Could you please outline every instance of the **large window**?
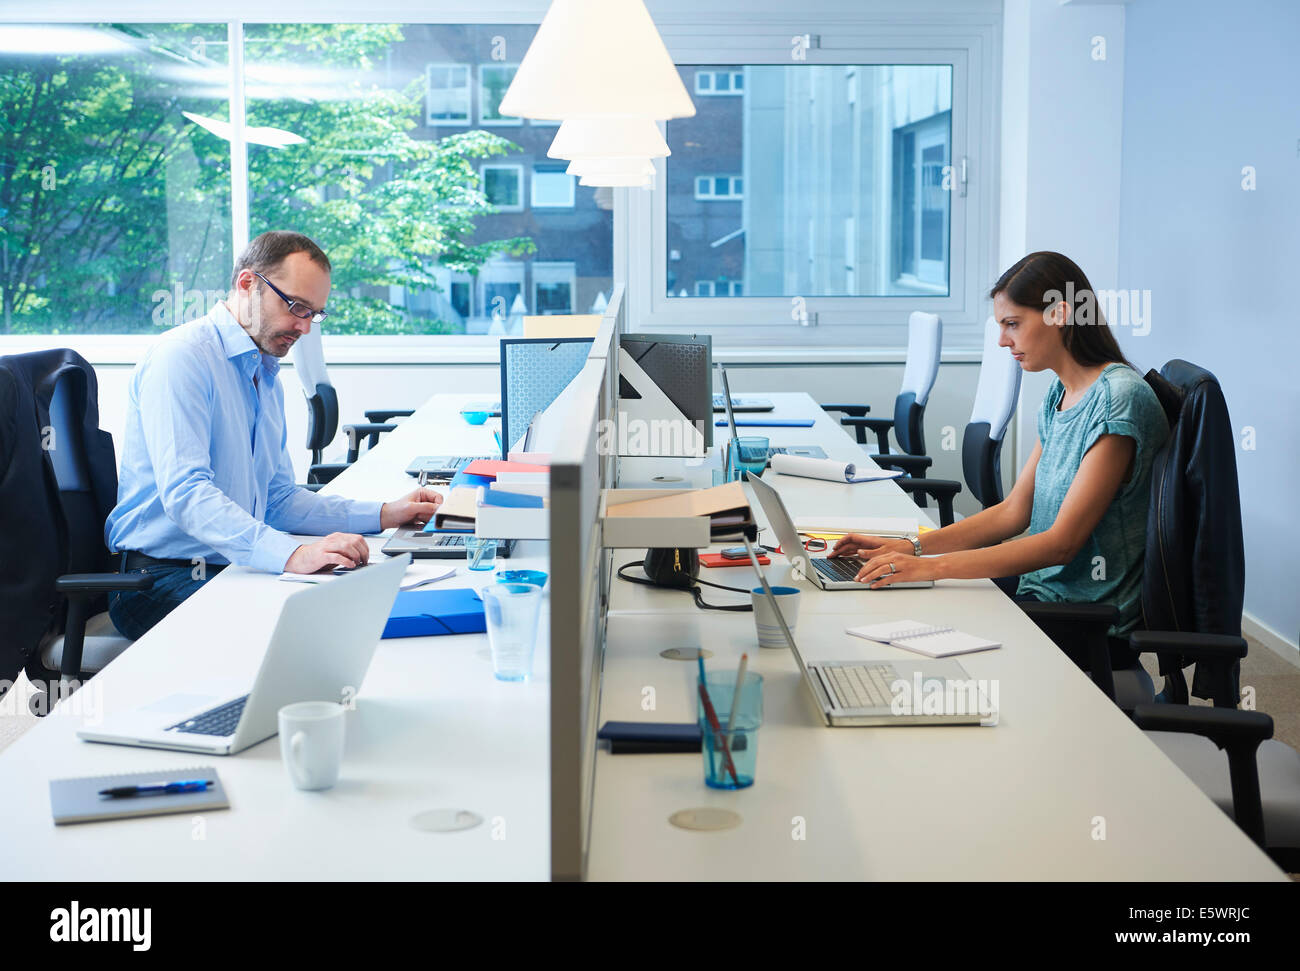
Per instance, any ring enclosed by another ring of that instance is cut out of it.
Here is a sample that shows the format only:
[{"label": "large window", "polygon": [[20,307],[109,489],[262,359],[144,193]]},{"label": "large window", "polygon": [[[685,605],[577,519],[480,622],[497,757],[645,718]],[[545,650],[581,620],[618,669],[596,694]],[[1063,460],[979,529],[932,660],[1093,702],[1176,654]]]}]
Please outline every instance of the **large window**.
[{"label": "large window", "polygon": [[[242,26],[242,74],[234,79],[244,107],[247,177],[232,189],[231,30],[227,24],[0,26],[0,292],[5,333],[146,333],[198,316],[226,295],[237,244],[269,228],[292,228],[312,236],[330,256],[334,269],[326,332],[331,335],[492,334],[503,332],[526,313],[555,313],[558,306],[590,306],[612,291],[612,210],[608,200],[545,163],[555,126],[499,116],[498,106],[537,27],[521,24],[253,24]],[[549,279],[558,260],[573,268],[562,281]],[[534,283],[533,261],[545,264]]]},{"label": "large window", "polygon": [[740,35],[725,27],[666,20],[659,28],[697,112],[692,117],[671,119],[662,127],[671,153],[656,164],[659,174],[653,189],[628,194],[626,243],[630,314],[644,331],[710,332],[718,345],[843,348],[892,354],[906,345],[906,322],[912,310],[938,313],[945,322],[945,348],[976,350],[988,308],[987,287],[996,274],[996,48],[1001,18],[993,3],[982,3],[959,23],[926,25],[909,9],[813,14],[799,21],[754,23]]},{"label": "large window", "polygon": [[72,25],[0,25],[0,324],[5,334],[74,333],[149,333],[200,316],[227,292],[232,262],[228,129],[228,74],[224,25],[143,25],[100,27]]},{"label": "large window", "polygon": [[[791,65],[748,65],[739,73],[684,65],[679,69],[686,84],[716,92],[737,89],[730,74],[740,73],[747,98],[701,100],[696,117],[667,124],[667,247],[684,255],[665,283],[666,296],[693,288],[696,296],[732,296],[731,287],[693,285],[741,277],[747,296],[889,296],[948,293],[950,177],[952,69],[949,65]],[[762,204],[718,210],[712,203],[739,202],[748,195]]]}]

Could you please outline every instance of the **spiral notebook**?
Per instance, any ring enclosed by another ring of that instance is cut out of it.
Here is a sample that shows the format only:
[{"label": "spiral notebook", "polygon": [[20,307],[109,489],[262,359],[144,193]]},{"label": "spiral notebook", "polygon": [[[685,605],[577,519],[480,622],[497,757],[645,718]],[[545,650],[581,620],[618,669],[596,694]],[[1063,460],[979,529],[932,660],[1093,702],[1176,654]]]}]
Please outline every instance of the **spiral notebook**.
[{"label": "spiral notebook", "polygon": [[939,658],[1000,648],[1002,644],[956,630],[952,627],[924,625],[912,620],[904,620],[887,623],[846,628],[848,634],[883,643],[933,658]]},{"label": "spiral notebook", "polygon": [[[229,802],[215,768],[203,766],[178,768],[146,773],[139,772],[90,777],[50,780],[49,785],[52,814],[56,825],[177,813],[190,813],[229,808]],[[144,795],[120,798],[105,797],[99,794],[102,789],[134,785],[141,786],[196,779],[211,780],[214,784],[204,791],[158,795]]]}]

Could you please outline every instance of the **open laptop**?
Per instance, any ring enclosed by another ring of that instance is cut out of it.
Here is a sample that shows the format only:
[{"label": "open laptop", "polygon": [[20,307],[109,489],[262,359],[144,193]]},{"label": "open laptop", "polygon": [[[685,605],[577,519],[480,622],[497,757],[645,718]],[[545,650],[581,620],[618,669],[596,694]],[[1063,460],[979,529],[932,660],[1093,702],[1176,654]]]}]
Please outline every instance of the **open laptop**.
[{"label": "open laptop", "polygon": [[997,725],[998,711],[983,683],[973,681],[959,662],[951,659],[911,659],[888,661],[822,661],[806,665],[749,540],[744,539],[749,559],[824,724],[830,727],[933,725]]},{"label": "open laptop", "polygon": [[451,479],[467,465],[480,459],[499,459],[500,456],[483,455],[479,456],[416,456],[406,468],[406,474],[417,478],[424,472],[429,479]]},{"label": "open laptop", "polygon": [[[426,532],[423,526],[399,527],[380,550],[384,555],[396,557],[406,555],[419,559],[458,559],[467,557],[465,541],[467,537],[474,537],[474,532]],[[511,539],[497,539],[497,557],[509,558],[512,554],[517,540]]]},{"label": "open laptop", "polygon": [[[776,489],[751,473],[746,473],[747,481],[752,486],[769,523],[776,534],[781,549],[791,564],[798,564],[806,577],[824,590],[876,590],[854,579],[866,561],[856,557],[811,557],[805,550],[797,530]],[[933,580],[898,582],[878,590],[933,587]]]},{"label": "open laptop", "polygon": [[[738,409],[733,407],[733,402],[737,400],[731,397],[727,375],[725,369],[719,364],[717,368],[720,374],[724,390],[723,394],[714,397],[725,410],[727,415],[731,442],[736,441],[738,434],[735,419],[735,413]],[[785,454],[816,458],[827,458],[825,450],[818,446],[780,446],[769,447],[767,459],[769,463],[773,455],[780,454]],[[755,410],[771,410],[771,406],[767,409],[752,409]]]},{"label": "open laptop", "polygon": [[90,741],[221,755],[234,754],[277,734],[279,708],[302,701],[342,701],[345,689],[354,694],[360,688],[388,618],[410,558],[401,557],[368,566],[292,594],[284,603],[253,685],[226,680],[186,685],[184,691],[106,719],[100,726],[78,730],[78,737]]},{"label": "open laptop", "polygon": [[[774,405],[769,399],[761,398],[751,398],[739,397],[730,399],[731,409],[736,413],[750,413],[769,412],[774,410]],[[717,412],[722,412],[726,410],[726,401],[722,394],[713,394],[712,411]]]}]

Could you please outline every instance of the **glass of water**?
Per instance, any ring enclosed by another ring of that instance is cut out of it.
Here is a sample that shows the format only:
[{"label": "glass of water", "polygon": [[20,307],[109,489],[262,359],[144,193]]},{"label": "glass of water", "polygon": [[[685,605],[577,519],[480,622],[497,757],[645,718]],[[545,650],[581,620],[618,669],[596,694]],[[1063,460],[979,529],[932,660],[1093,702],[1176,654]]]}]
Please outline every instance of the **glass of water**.
[{"label": "glass of water", "polygon": [[541,587],[534,584],[518,583],[498,583],[481,588],[479,592],[484,603],[487,630],[496,679],[506,681],[525,681],[530,679],[541,598]]},{"label": "glass of water", "polygon": [[497,548],[497,540],[480,538],[476,536],[466,535],[465,541],[468,569],[472,571],[491,571],[495,569],[495,564]]}]

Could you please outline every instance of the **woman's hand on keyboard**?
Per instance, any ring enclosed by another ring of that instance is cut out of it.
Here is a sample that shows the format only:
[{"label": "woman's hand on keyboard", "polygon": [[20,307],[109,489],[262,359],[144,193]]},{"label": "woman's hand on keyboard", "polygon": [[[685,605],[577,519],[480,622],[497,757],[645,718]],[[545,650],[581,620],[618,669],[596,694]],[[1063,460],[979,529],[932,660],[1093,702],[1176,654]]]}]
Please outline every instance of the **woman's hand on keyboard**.
[{"label": "woman's hand on keyboard", "polygon": [[866,583],[874,589],[881,589],[894,583],[933,580],[938,578],[934,557],[915,557],[909,541],[909,550],[905,553],[894,551],[882,552],[869,558],[864,556],[867,561],[855,578],[860,582]]},{"label": "woman's hand on keyboard", "polygon": [[881,553],[900,552],[912,556],[913,548],[909,540],[901,538],[885,538],[861,534],[846,534],[837,541],[828,556],[833,557],[857,556],[866,559]]}]

